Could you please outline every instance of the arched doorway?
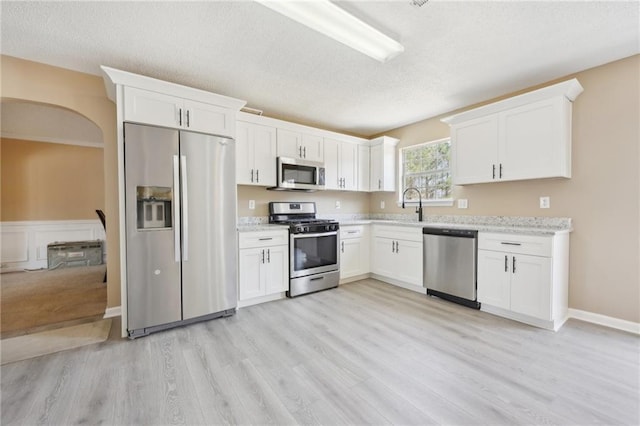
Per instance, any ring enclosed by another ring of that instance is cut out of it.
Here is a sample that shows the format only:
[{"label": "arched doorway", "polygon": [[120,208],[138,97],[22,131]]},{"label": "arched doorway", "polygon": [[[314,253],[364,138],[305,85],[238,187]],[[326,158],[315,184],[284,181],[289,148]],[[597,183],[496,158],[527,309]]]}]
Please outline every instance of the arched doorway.
[{"label": "arched doorway", "polygon": [[[0,144],[2,168],[2,185],[0,211],[3,238],[2,253],[2,311],[1,322],[2,338],[75,324],[79,321],[95,320],[103,317],[107,303],[107,295],[101,243],[106,237],[95,211],[104,209],[104,146],[102,132],[93,122],[75,112],[52,105],[14,100],[4,100],[1,104],[2,131]],[[46,247],[58,241],[69,241],[67,250],[53,256]],[[80,240],[92,243],[76,243]]]}]

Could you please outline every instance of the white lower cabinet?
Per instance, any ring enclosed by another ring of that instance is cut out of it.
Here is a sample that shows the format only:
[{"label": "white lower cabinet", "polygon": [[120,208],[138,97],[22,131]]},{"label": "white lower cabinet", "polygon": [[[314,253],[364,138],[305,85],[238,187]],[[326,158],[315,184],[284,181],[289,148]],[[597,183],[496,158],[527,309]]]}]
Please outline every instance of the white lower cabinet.
[{"label": "white lower cabinet", "polygon": [[423,283],[423,254],[422,227],[411,227],[387,225],[373,225],[373,247],[371,273],[385,278],[386,282],[417,291],[424,292]]},{"label": "white lower cabinet", "polygon": [[478,246],[478,299],[481,303],[481,309],[493,313],[545,328],[556,330],[566,321],[568,309],[568,234],[557,234],[553,236],[537,236],[484,233],[480,232]]},{"label": "white lower cabinet", "polygon": [[288,290],[288,270],[289,264],[288,231],[284,230],[266,231],[244,232],[239,233],[238,280],[239,292],[238,290],[239,306],[246,306],[282,297],[282,293]]},{"label": "white lower cabinet", "polygon": [[340,231],[340,278],[341,282],[348,282],[350,278],[357,277],[368,274],[370,266],[369,256],[370,250],[369,225],[350,225],[348,226],[341,226]]}]

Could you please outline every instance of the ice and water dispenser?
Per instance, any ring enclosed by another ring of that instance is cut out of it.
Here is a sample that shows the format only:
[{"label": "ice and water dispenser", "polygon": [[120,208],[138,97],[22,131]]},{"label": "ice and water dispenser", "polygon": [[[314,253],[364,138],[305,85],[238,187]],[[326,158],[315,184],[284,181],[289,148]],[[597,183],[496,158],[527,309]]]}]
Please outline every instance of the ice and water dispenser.
[{"label": "ice and water dispenser", "polygon": [[137,186],[137,225],[138,229],[147,229],[172,228],[172,188],[168,187],[146,186]]}]

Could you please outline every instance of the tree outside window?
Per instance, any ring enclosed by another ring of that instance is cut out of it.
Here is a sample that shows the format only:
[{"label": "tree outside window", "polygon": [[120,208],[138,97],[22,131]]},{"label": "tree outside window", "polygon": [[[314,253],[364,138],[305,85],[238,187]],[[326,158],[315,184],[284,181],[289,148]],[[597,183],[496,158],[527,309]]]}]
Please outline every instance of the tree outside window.
[{"label": "tree outside window", "polygon": [[[406,188],[413,187],[417,188],[420,192],[423,200],[443,201],[450,200],[452,188],[450,166],[450,139],[446,138],[407,147],[401,149],[401,185],[400,198]],[[406,195],[405,201],[418,201],[418,194],[414,191],[409,191]]]}]

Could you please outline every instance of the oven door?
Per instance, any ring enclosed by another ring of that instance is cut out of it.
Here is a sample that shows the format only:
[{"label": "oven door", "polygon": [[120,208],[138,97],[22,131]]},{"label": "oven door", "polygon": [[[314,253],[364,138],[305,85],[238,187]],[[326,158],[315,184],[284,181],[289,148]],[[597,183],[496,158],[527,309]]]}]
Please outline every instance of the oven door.
[{"label": "oven door", "polygon": [[291,234],[290,239],[290,277],[295,278],[324,272],[335,271],[339,269],[339,236],[337,231],[327,232],[308,234]]}]

